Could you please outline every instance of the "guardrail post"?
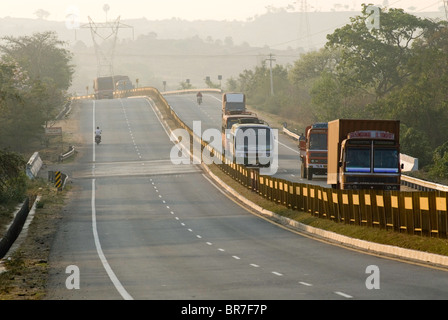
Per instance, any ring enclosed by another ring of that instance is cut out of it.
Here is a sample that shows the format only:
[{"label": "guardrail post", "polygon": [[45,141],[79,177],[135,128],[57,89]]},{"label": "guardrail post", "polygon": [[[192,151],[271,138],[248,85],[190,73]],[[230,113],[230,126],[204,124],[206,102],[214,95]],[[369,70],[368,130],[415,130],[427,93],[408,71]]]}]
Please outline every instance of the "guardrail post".
[{"label": "guardrail post", "polygon": [[448,227],[448,219],[447,215],[448,201],[447,193],[442,191],[440,191],[436,193],[435,198],[435,207],[437,214],[438,219],[438,223],[439,237],[446,238],[448,237],[447,233]]},{"label": "guardrail post", "polygon": [[328,218],[330,215],[332,209],[331,208],[329,204],[329,199],[331,195],[331,189],[327,188],[322,188],[322,196],[323,206],[323,210],[319,216],[319,217],[324,218]]}]

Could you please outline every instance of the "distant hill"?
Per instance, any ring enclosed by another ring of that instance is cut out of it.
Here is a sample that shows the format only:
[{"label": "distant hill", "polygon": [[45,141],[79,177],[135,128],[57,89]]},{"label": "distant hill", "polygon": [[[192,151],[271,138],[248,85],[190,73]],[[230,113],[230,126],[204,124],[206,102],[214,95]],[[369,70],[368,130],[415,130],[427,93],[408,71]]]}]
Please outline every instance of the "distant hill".
[{"label": "distant hill", "polygon": [[[338,28],[350,22],[350,18],[360,14],[354,11],[338,12],[314,12],[306,14],[283,11],[261,15],[249,21],[189,21],[174,19],[150,21],[145,19],[123,20],[123,25],[133,26],[133,32],[128,28],[120,29],[115,61],[115,73],[126,73],[133,79],[139,78],[142,85],[153,85],[161,89],[163,81],[167,81],[169,89],[175,89],[179,82],[190,79],[195,86],[200,87],[204,85],[203,79],[209,75],[214,83],[219,75],[223,75],[223,84],[229,77],[236,76],[245,69],[250,69],[259,64],[271,53],[276,55],[277,63],[284,64],[293,63],[303,52],[323,47],[326,41],[326,35]],[[0,20],[0,37],[29,35],[38,32],[53,30],[57,32],[61,40],[67,41],[74,52],[77,67],[72,90],[84,94],[96,75],[96,59],[90,29],[82,28],[75,31],[67,28],[64,22],[50,21],[39,19],[22,19],[5,17]],[[432,19],[444,19],[444,13],[438,12],[417,14]]]}]

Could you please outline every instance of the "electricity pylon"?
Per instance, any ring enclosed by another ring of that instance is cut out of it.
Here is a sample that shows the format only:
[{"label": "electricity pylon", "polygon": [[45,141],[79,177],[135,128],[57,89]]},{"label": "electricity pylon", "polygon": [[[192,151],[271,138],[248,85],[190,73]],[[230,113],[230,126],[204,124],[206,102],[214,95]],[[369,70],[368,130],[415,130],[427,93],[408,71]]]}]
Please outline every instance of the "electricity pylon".
[{"label": "electricity pylon", "polygon": [[299,32],[299,36],[300,40],[305,38],[307,43],[307,50],[311,50],[312,46],[312,42],[310,30],[310,26],[308,14],[308,8],[307,1],[305,0],[301,0],[296,2],[300,2],[300,6],[299,10],[300,10]]},{"label": "electricity pylon", "polygon": [[114,76],[114,63],[115,49],[119,28],[133,28],[132,26],[126,25],[120,22],[120,17],[113,21],[108,21],[107,14],[109,7],[105,5],[103,9],[106,13],[106,22],[100,23],[96,23],[88,16],[89,23],[81,26],[81,28],[90,28],[93,42],[94,44],[97,60],[97,77],[108,76]]},{"label": "electricity pylon", "polygon": [[444,1],[444,5],[446,18],[448,21],[448,0],[444,0],[443,3]]}]

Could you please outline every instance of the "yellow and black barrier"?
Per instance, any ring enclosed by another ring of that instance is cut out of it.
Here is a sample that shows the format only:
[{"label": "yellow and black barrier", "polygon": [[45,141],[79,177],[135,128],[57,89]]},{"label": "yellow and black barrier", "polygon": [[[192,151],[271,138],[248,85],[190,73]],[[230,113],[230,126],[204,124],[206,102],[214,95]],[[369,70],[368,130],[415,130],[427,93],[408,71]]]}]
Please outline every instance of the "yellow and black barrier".
[{"label": "yellow and black barrier", "polygon": [[[258,190],[253,190],[263,197],[276,203],[284,205],[292,209],[308,212],[312,215],[342,223],[356,225],[381,228],[416,235],[441,237],[447,239],[448,213],[447,215],[448,193],[441,191],[413,192],[373,190],[342,190],[327,188],[320,186],[293,182],[269,176],[259,176]],[[243,169],[241,164],[225,164],[220,165],[221,169],[235,180],[244,185],[251,185],[249,181],[253,175],[252,169]]]},{"label": "yellow and black barrier", "polygon": [[59,189],[57,190],[62,190],[62,173],[60,171],[56,171],[55,174],[55,188]]},{"label": "yellow and black barrier", "polygon": [[66,182],[66,181],[68,178],[68,176],[60,171],[49,171],[48,174],[48,181],[53,183],[54,187],[60,191],[62,191]]}]

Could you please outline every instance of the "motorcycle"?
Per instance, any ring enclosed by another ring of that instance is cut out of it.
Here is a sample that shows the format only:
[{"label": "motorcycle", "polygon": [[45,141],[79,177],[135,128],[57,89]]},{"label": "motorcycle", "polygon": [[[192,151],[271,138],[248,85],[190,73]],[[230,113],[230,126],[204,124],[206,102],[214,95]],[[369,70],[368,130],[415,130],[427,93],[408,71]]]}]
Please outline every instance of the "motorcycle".
[{"label": "motorcycle", "polygon": [[198,95],[197,100],[198,105],[201,105],[202,101],[202,97],[200,95],[199,97]]},{"label": "motorcycle", "polygon": [[96,144],[100,144],[101,140],[101,135],[97,135],[96,134],[95,139]]}]

